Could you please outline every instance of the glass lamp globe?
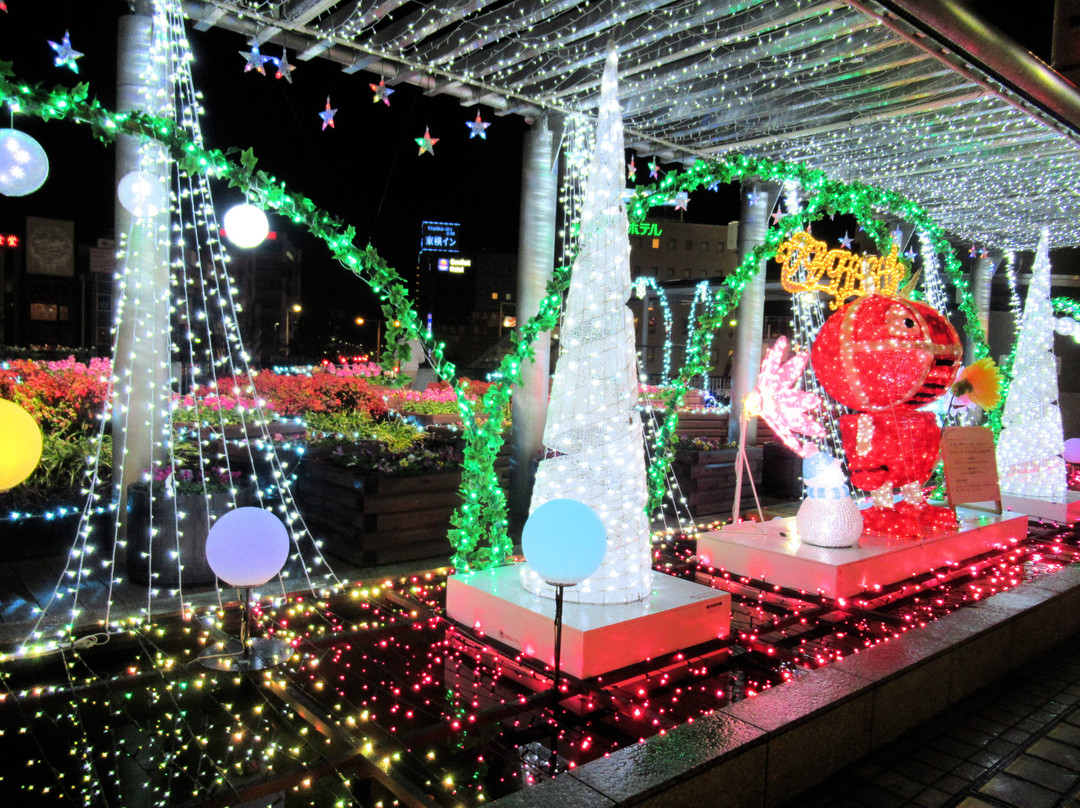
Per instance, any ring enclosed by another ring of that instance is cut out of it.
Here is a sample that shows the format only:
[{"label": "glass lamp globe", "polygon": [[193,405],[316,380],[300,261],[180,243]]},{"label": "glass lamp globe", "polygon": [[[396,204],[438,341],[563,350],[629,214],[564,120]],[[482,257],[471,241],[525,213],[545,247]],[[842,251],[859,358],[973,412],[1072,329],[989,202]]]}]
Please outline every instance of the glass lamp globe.
[{"label": "glass lamp globe", "polygon": [[23,132],[12,129],[0,129],[0,193],[9,196],[23,196],[31,193],[40,188],[48,177],[49,169],[48,157],[40,144],[32,137]]},{"label": "glass lamp globe", "polygon": [[129,213],[139,218],[153,217],[166,210],[168,205],[168,195],[166,186],[161,178],[144,171],[133,171],[124,176],[119,183],[117,192],[120,203]]},{"label": "glass lamp globe", "polygon": [[266,238],[269,232],[269,225],[265,213],[257,206],[246,203],[233,206],[225,214],[223,221],[226,237],[237,247],[247,249],[256,247]]},{"label": "glass lamp globe", "polygon": [[607,531],[601,519],[592,508],[580,501],[562,498],[551,500],[537,507],[529,517],[522,530],[522,549],[526,562],[545,582],[557,586],[572,586],[582,582],[599,568],[606,554]]}]

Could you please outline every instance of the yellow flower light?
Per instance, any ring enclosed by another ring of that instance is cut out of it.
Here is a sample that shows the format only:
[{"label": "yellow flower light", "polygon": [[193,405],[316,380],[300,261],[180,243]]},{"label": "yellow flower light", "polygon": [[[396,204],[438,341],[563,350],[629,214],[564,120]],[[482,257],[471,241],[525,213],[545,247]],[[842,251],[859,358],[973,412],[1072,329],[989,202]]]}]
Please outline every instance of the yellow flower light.
[{"label": "yellow flower light", "polygon": [[971,402],[988,411],[996,407],[1000,399],[1000,389],[1002,381],[1001,373],[992,359],[987,356],[969,365],[962,370],[953,386],[953,393],[957,398],[965,397]]}]

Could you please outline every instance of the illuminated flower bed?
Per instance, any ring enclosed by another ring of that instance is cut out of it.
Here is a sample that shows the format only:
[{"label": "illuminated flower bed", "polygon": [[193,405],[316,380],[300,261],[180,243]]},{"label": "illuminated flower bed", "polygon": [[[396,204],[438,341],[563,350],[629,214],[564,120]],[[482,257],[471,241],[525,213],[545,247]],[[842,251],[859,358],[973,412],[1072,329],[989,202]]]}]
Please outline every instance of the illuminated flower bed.
[{"label": "illuminated flower bed", "polygon": [[657,568],[730,590],[735,600],[730,637],[582,683],[569,683],[562,699],[579,694],[574,711],[557,705],[550,691],[551,670],[518,654],[502,654],[496,641],[451,625],[441,616],[445,570],[369,585],[351,585],[326,600],[298,596],[256,614],[261,630],[291,639],[298,654],[283,668],[248,676],[204,670],[194,658],[220,631],[237,632],[235,609],[222,621],[215,605],[206,616],[219,622],[167,620],[148,630],[134,629],[103,646],[28,663],[7,659],[2,666],[7,693],[0,698],[0,750],[17,778],[0,780],[0,791],[20,806],[65,797],[72,801],[124,805],[134,793],[151,795],[157,805],[178,805],[226,798],[238,804],[267,793],[291,793],[306,804],[390,804],[410,794],[437,805],[478,806],[541,778],[546,746],[557,736],[559,758],[573,768],[889,639],[1080,559],[1077,533],[1044,529],[1013,548],[950,566],[847,601],[833,601],[703,569],[692,562],[693,541],[677,536],[657,546]]}]

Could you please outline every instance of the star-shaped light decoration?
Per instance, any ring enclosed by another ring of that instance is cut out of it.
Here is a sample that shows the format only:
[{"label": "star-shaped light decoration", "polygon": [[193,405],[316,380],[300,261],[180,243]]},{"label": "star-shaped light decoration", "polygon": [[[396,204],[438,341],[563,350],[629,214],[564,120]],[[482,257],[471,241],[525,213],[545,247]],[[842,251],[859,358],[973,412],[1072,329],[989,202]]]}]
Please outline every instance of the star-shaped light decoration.
[{"label": "star-shaped light decoration", "polygon": [[771,218],[774,225],[776,225],[783,216],[784,214],[778,209],[771,214]]},{"label": "star-shaped light decoration", "polygon": [[977,256],[977,248],[974,244],[970,247],[969,252],[969,257],[974,258]]},{"label": "star-shaped light decoration", "polygon": [[297,68],[288,61],[287,54],[287,50],[283,48],[281,57],[269,57],[276,65],[275,79],[280,79],[284,78],[291,85],[292,81],[291,72]]},{"label": "star-shaped light decoration", "polygon": [[322,120],[322,130],[325,131],[326,127],[335,128],[334,116],[338,110],[336,109],[331,109],[330,101],[330,97],[327,95],[325,110],[319,113],[319,115]]},{"label": "star-shaped light decoration", "polygon": [[48,43],[55,53],[54,63],[56,67],[67,67],[76,73],[80,72],[76,61],[85,54],[72,48],[70,40],[69,31],[66,30],[60,43],[49,40]]},{"label": "star-shaped light decoration", "polygon": [[469,140],[475,137],[479,137],[486,140],[486,129],[490,126],[490,122],[484,122],[481,117],[480,113],[478,110],[475,120],[470,122],[466,121],[466,125],[470,130]]},{"label": "star-shaped light decoration", "polygon": [[374,93],[373,102],[377,103],[381,101],[387,106],[391,105],[389,97],[396,91],[394,89],[385,85],[384,78],[380,76],[380,80],[378,84],[370,83],[369,86]]},{"label": "star-shaped light decoration", "polygon": [[419,147],[419,155],[426,153],[434,154],[433,147],[439,140],[439,138],[432,138],[430,135],[429,128],[425,126],[425,133],[423,137],[413,139]]},{"label": "star-shaped light decoration", "polygon": [[689,193],[684,190],[677,193],[674,198],[674,206],[675,210],[688,211]]},{"label": "star-shaped light decoration", "polygon": [[708,191],[717,192],[719,188],[720,182],[716,181],[707,188]]},{"label": "star-shaped light decoration", "polygon": [[846,230],[843,237],[839,239],[839,243],[846,249],[850,249],[853,241],[849,234]]},{"label": "star-shaped light decoration", "polygon": [[916,253],[913,248],[909,247],[904,253],[904,255],[908,260],[913,262],[916,257]]},{"label": "star-shaped light decoration", "polygon": [[274,58],[261,54],[258,43],[253,41],[250,51],[241,51],[237,52],[247,61],[244,67],[244,73],[254,70],[265,76],[265,71],[264,66],[266,62],[270,61]]},{"label": "star-shaped light decoration", "polygon": [[650,179],[658,179],[659,175],[659,165],[658,161],[651,161],[646,165],[648,165],[649,175]]},{"label": "star-shaped light decoration", "polygon": [[763,360],[755,388],[744,401],[744,408],[749,415],[762,417],[782,442],[801,457],[805,457],[818,449],[812,442],[800,442],[795,433],[817,438],[826,436],[824,428],[810,415],[810,411],[822,406],[822,399],[812,392],[794,389],[810,359],[809,351],[796,351],[789,360],[784,361],[788,343],[786,337],[780,336]]},{"label": "star-shaped light decoration", "polygon": [[627,166],[627,172],[628,180],[633,181],[636,179],[636,170],[637,172],[634,156],[632,155],[630,161]]},{"label": "star-shaped light decoration", "polygon": [[903,233],[902,229],[898,226],[891,234],[895,242],[900,243],[903,237]]}]

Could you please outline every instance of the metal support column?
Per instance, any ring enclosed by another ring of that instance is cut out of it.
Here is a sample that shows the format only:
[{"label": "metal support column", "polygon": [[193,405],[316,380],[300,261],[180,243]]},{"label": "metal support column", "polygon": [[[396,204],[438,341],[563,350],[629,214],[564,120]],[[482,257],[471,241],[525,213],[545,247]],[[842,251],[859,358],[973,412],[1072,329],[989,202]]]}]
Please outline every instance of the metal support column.
[{"label": "metal support column", "polygon": [[[115,229],[118,247],[126,254],[117,266],[127,266],[125,283],[118,269],[114,305],[120,313],[117,333],[113,414],[114,459],[114,485],[123,499],[128,486],[166,452],[165,413],[169,395],[170,331],[168,231],[169,215],[167,210],[159,216],[133,221],[134,217],[117,202],[115,209]],[[134,4],[134,14],[118,18],[117,109],[121,111],[137,108],[160,114],[168,99],[168,79],[162,62],[154,60],[152,7],[146,0]],[[116,142],[116,182],[132,171],[143,171],[160,178],[167,189],[169,180],[168,162],[162,146],[141,144],[138,138],[120,135]]]},{"label": "metal support column", "polygon": [[[558,122],[545,116],[539,118],[526,135],[524,147],[518,259],[517,311],[519,324],[523,324],[538,311],[554,268],[556,238],[557,168],[557,144],[554,134]],[[521,384],[514,389],[513,399],[511,448],[510,513],[512,527],[520,528],[528,515],[534,479],[533,461],[541,451],[547,409],[550,368],[550,334],[541,332],[534,344],[535,361],[522,368]]]},{"label": "metal support column", "polygon": [[[731,406],[728,425],[728,440],[734,442],[740,441],[740,423],[744,400],[756,384],[761,361],[764,324],[765,262],[762,262],[758,273],[743,290],[736,316],[737,321],[732,369]],[[738,237],[738,251],[740,262],[756,247],[763,243],[768,227],[770,215],[780,189],[775,185],[758,182],[744,182],[741,187],[740,219]],[[754,445],[756,438],[756,419],[748,419],[746,423],[746,445]]]},{"label": "metal support column", "polygon": [[[989,329],[990,298],[993,275],[1003,259],[1003,252],[998,250],[992,250],[985,256],[976,259],[971,275],[971,292],[973,300],[984,336],[988,339]],[[964,361],[967,365],[974,360],[974,345],[970,336],[965,336],[965,345]]]}]

